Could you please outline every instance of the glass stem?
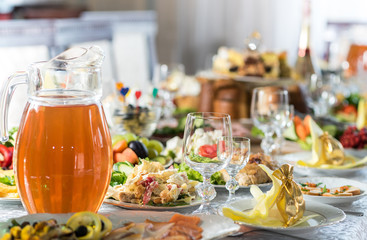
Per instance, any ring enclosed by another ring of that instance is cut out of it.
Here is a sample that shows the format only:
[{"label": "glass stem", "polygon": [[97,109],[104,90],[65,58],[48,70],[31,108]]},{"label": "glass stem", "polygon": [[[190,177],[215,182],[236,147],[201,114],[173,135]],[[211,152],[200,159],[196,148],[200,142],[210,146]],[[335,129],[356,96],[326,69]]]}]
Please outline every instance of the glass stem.
[{"label": "glass stem", "polygon": [[208,178],[204,176],[203,177],[204,190],[203,193],[204,204],[208,206],[209,206],[211,198],[210,200],[210,194],[208,193],[208,189],[210,185],[210,177]]},{"label": "glass stem", "polygon": [[[234,187],[232,187],[229,191],[229,193],[227,201],[231,201],[235,195],[235,191],[236,191]],[[232,177],[232,181],[235,181],[234,177]]]},{"label": "glass stem", "polygon": [[262,142],[261,145],[261,146],[263,150],[266,155],[270,155],[270,154],[272,151],[273,143],[272,139],[274,132],[272,131],[265,131],[265,134],[264,132],[265,137]]}]

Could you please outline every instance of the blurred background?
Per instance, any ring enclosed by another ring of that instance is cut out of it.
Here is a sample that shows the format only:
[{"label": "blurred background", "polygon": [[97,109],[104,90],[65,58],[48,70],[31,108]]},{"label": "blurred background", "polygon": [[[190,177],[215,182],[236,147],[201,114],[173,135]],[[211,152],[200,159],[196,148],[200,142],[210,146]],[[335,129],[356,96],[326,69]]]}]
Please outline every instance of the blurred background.
[{"label": "blurred background", "polygon": [[[307,21],[307,49],[312,50],[311,55],[315,71],[324,71],[339,72],[348,69],[353,70],[351,75],[355,74],[357,66],[356,59],[360,59],[362,47],[358,47],[353,56],[351,45],[362,46],[367,45],[367,2],[363,0],[312,0],[199,0],[74,0],[1,0],[0,5],[0,80],[5,79],[15,71],[24,70],[32,62],[46,60],[72,46],[88,46],[94,44],[101,46],[105,50],[106,60],[103,67],[104,81],[104,99],[115,91],[114,84],[119,81],[132,88],[143,88],[147,82],[152,84],[157,64],[179,63],[183,65],[185,74],[194,77],[201,71],[211,69],[213,64],[213,57],[221,46],[242,50],[248,47],[246,40],[255,32],[261,35],[258,52],[285,52],[289,66],[295,67],[300,48],[302,27]],[[12,104],[20,104],[25,98],[25,92],[17,91],[19,102]],[[16,122],[20,115],[12,114],[10,121]]]}]

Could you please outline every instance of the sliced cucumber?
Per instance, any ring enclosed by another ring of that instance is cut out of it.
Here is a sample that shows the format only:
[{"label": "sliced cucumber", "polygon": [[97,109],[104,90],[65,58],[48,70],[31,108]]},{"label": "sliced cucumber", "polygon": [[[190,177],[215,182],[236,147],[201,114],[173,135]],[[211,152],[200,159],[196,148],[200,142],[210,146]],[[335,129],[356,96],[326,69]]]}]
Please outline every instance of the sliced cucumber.
[{"label": "sliced cucumber", "polygon": [[118,171],[126,174],[126,176],[128,176],[133,172],[134,166],[134,165],[129,162],[118,162],[113,165],[113,169],[114,171]]},{"label": "sliced cucumber", "polygon": [[292,122],[292,125],[284,131],[283,136],[287,139],[294,141],[297,141],[299,139],[296,133],[294,124]]}]

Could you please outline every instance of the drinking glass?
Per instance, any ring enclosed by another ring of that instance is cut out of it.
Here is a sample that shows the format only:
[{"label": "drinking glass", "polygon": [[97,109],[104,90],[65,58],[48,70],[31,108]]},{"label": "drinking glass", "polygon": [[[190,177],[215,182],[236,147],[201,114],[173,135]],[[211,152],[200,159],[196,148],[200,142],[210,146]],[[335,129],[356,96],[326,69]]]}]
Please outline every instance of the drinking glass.
[{"label": "drinking glass", "polygon": [[[240,170],[245,167],[249,159],[250,151],[250,139],[245,137],[233,137],[232,140],[232,157],[229,163],[226,168],[225,168],[228,173],[231,179],[226,182],[226,188],[229,192],[229,195],[227,200],[225,204],[227,204],[232,201],[234,200],[236,191],[239,187],[239,183],[237,181],[235,177]],[[224,141],[228,141],[227,137],[223,138],[220,139]]]},{"label": "drinking glass", "polygon": [[[232,147],[231,140],[232,136],[231,119],[229,114],[205,112],[200,112],[196,113],[188,113],[184,132],[183,149],[184,162],[189,166],[203,175],[203,183],[197,184],[196,189],[198,194],[203,200],[202,205],[193,213],[206,214],[216,214],[217,210],[210,206],[210,202],[216,195],[214,187],[210,182],[211,175],[227,166],[232,156]],[[221,137],[226,137],[230,140],[226,141],[221,140]]]},{"label": "drinking glass", "polygon": [[166,118],[171,118],[174,111],[176,107],[174,103],[174,99],[177,92],[182,84],[185,77],[185,67],[181,64],[172,63],[167,65],[165,64],[157,65],[155,69],[153,82],[159,89],[158,96],[162,99],[163,107],[163,116]]},{"label": "drinking glass", "polygon": [[315,116],[326,116],[329,112],[330,108],[336,103],[337,99],[336,100],[335,88],[339,85],[336,76],[323,77],[312,74],[309,80],[308,86],[308,103],[309,107],[313,110]]},{"label": "drinking glass", "polygon": [[285,105],[283,109],[280,109],[275,119],[276,121],[276,126],[275,130],[276,136],[275,144],[275,148],[278,154],[281,154],[281,149],[284,143],[284,139],[283,135],[285,130],[291,126],[294,114],[294,106],[292,105]]},{"label": "drinking glass", "polygon": [[272,87],[261,87],[259,88],[255,88],[253,91],[251,106],[251,116],[255,126],[259,128],[263,132],[265,136],[261,143],[261,147],[265,154],[270,155],[274,148],[275,147],[273,137],[276,127],[276,117],[280,110],[284,108],[285,105],[288,105],[288,91]]}]

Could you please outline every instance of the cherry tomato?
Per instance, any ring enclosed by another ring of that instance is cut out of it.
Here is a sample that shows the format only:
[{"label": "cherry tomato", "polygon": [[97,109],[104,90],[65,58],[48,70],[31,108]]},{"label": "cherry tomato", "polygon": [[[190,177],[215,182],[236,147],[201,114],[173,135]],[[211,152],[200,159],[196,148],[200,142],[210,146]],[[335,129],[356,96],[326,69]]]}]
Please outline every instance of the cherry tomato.
[{"label": "cherry tomato", "polygon": [[199,149],[199,155],[200,155],[204,157],[213,158],[217,156],[217,144],[212,144],[214,145],[202,145]]}]

